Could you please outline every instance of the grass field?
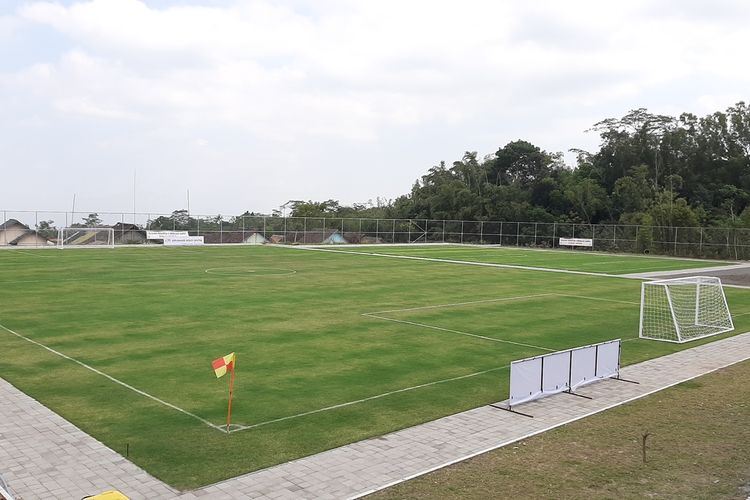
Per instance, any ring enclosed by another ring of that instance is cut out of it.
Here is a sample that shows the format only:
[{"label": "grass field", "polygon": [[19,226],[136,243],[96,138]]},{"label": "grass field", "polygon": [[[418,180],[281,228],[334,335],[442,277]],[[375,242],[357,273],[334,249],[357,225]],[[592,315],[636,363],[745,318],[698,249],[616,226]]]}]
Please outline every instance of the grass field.
[{"label": "grass field", "polygon": [[[123,454],[128,445],[132,461],[179,489],[194,487],[506,398],[509,362],[514,359],[618,337],[623,338],[624,365],[691,346],[637,340],[639,281],[612,276],[557,273],[524,269],[486,267],[439,261],[445,259],[616,274],[710,266],[713,262],[615,255],[441,246],[351,248],[333,252],[291,249],[287,247],[131,248],[55,251],[0,251],[0,376]],[[232,434],[220,432],[226,413],[227,379],[215,379],[209,362],[233,350],[238,356]],[[750,328],[750,290],[726,289],[738,333]],[[356,253],[373,252],[393,254],[394,258]],[[404,255],[437,260],[398,259]]]}]

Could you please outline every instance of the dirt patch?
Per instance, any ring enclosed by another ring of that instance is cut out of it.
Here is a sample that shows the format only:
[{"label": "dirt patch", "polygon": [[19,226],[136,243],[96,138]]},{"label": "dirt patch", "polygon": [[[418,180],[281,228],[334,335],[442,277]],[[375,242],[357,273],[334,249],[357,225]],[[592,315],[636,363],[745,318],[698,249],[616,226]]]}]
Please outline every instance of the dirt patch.
[{"label": "dirt patch", "polygon": [[719,277],[723,284],[729,285],[746,286],[750,286],[750,266],[746,267],[738,267],[733,269],[706,271],[687,271],[683,273],[672,273],[656,276],[652,275],[649,277],[656,279],[666,279],[695,276],[710,276]]}]

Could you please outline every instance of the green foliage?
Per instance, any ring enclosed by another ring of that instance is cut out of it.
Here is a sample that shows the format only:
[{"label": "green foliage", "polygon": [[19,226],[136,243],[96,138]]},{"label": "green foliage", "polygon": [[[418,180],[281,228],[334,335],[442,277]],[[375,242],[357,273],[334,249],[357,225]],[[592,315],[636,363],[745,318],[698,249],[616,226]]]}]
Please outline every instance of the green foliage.
[{"label": "green foliage", "polygon": [[[73,223],[70,227],[98,227],[102,225],[102,219],[98,215],[98,213],[91,213],[87,216],[82,218],[83,222],[79,223]],[[51,221],[40,221],[40,226],[47,222],[53,222]],[[40,227],[40,229],[49,229],[49,227],[43,228]]]},{"label": "green foliage", "polygon": [[344,208],[336,200],[295,202],[293,215],[312,217],[330,216],[519,221],[545,221],[597,223],[633,223],[648,216],[652,225],[716,225],[734,227],[750,224],[750,216],[740,217],[750,204],[750,107],[741,102],[723,112],[717,112],[700,118],[687,112],[675,117],[653,114],[642,108],[631,111],[621,118],[609,118],[595,124],[591,129],[599,134],[602,142],[597,152],[570,149],[578,156],[575,166],[565,166],[560,153],[550,153],[524,140],[511,141],[483,160],[470,150],[450,166],[441,161],[414,183],[410,193],[378,206],[377,210],[365,203]]}]

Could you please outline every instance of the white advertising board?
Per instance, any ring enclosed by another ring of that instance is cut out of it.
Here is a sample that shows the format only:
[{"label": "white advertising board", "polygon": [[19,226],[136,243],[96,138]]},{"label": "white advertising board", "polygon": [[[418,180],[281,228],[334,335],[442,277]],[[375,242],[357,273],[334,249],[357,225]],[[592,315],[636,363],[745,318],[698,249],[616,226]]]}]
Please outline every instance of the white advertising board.
[{"label": "white advertising board", "polygon": [[534,399],[541,396],[542,392],[541,380],[542,378],[542,357],[537,357],[511,362],[510,405]]},{"label": "white advertising board", "polygon": [[542,386],[544,394],[552,394],[567,390],[569,386],[570,358],[570,352],[559,352],[543,356],[544,367],[542,381]]},{"label": "white advertising board", "polygon": [[510,389],[509,402],[511,406],[561,392],[571,390],[596,380],[617,376],[619,372],[620,339],[552,353],[536,357],[513,361],[510,368]]},{"label": "white advertising board", "polygon": [[595,346],[590,346],[572,351],[571,376],[571,390],[590,382],[596,380],[597,351]]},{"label": "white advertising board", "polygon": [[559,240],[559,246],[570,246],[589,247],[593,247],[593,239],[583,238],[564,238],[560,237]]},{"label": "white advertising board", "polygon": [[163,240],[163,244],[166,246],[183,246],[204,245],[204,236],[192,236],[186,231],[148,231],[146,236],[148,240]]},{"label": "white advertising board", "polygon": [[189,233],[186,231],[158,231],[146,230],[146,238],[150,240],[151,239],[168,239],[181,236],[189,236]]}]

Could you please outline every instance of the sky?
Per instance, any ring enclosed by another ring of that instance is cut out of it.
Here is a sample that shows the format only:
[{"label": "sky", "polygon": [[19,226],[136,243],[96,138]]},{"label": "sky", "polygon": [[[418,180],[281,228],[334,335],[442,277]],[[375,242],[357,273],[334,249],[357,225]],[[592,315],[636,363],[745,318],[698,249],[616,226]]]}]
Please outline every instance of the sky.
[{"label": "sky", "polygon": [[655,113],[677,115],[688,110],[701,116],[749,99],[750,71],[745,52],[750,43],[750,3],[741,0],[590,1],[506,1],[182,0],[90,0],[36,1],[2,0],[0,7],[0,210],[69,210],[75,194],[77,211],[169,212],[186,207],[189,190],[191,213],[233,215],[248,211],[269,213],[289,200],[338,200],[343,204],[375,202],[408,193],[415,180],[440,161],[453,162],[470,150],[488,156],[512,140],[524,139],[550,152],[597,148],[600,138],[586,130],[598,121],[644,107]]}]

